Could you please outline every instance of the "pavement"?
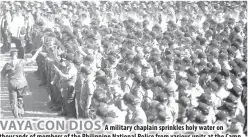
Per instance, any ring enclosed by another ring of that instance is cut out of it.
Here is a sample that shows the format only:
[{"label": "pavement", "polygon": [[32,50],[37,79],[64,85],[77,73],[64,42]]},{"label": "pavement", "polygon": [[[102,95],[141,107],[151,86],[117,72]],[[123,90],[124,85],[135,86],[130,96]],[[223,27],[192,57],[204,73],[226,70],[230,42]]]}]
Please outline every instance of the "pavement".
[{"label": "pavement", "polygon": [[[38,69],[37,68],[36,62],[33,63],[27,66],[25,66],[25,72],[28,83],[30,94],[24,96],[24,107],[25,111],[24,118],[53,118],[57,117],[57,112],[54,112],[49,109],[46,104],[49,100],[48,94],[47,94],[45,86],[38,86],[41,82],[37,77],[34,72]],[[8,86],[7,88],[8,82],[8,78],[3,78],[0,76],[1,81],[0,102],[0,119],[11,119],[15,117],[12,114],[9,102]],[[8,51],[7,53],[1,54],[0,52],[0,69],[1,71],[3,67],[6,62],[10,61],[10,55]],[[24,56],[27,58],[31,58],[31,54],[28,54]],[[11,48],[15,47],[12,43]],[[2,44],[0,44],[1,48]]]}]

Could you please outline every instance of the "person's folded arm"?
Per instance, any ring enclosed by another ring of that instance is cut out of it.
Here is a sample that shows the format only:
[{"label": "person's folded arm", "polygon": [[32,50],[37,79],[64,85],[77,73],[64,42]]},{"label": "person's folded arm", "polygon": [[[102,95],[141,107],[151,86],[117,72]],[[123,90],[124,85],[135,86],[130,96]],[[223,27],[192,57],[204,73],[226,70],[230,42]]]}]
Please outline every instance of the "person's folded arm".
[{"label": "person's folded arm", "polygon": [[65,74],[59,69],[55,66],[54,66],[56,71],[57,71],[62,78],[68,80],[69,79],[75,75],[77,75],[77,71],[74,67],[74,69],[70,69],[68,73],[69,74]]}]

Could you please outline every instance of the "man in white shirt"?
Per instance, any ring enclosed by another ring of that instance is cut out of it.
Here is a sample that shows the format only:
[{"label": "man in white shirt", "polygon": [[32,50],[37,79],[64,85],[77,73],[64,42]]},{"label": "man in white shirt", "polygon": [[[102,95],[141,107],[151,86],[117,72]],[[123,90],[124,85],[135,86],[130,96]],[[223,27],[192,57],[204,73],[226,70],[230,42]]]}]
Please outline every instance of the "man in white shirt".
[{"label": "man in white shirt", "polygon": [[10,44],[10,38],[9,27],[11,20],[11,16],[9,10],[9,9],[6,5],[5,11],[3,11],[3,16],[0,21],[1,21],[1,29],[0,27],[1,31],[1,36],[0,38],[3,38],[3,46],[1,51],[4,52],[5,50],[7,51],[9,50],[11,45]]},{"label": "man in white shirt", "polygon": [[16,47],[18,50],[18,58],[22,58],[23,60],[24,56],[24,51],[23,53],[24,49],[24,45],[22,45],[20,38],[20,36],[21,28],[25,27],[25,23],[24,23],[25,18],[24,17],[21,13],[19,9],[17,7],[15,14],[13,16],[12,21],[10,25],[10,32],[12,36],[11,38],[11,42],[15,43]]}]

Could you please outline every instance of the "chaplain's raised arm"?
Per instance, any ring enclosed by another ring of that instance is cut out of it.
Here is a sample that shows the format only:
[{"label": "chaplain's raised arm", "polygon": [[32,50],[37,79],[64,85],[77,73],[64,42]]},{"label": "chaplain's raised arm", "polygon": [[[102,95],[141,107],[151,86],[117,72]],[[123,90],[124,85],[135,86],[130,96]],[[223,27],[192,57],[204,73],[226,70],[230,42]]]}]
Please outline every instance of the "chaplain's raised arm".
[{"label": "chaplain's raised arm", "polygon": [[35,53],[31,58],[25,59],[25,63],[24,64],[26,65],[30,63],[34,62],[39,54],[39,52],[40,54],[43,48],[42,46],[39,48],[38,49]]}]

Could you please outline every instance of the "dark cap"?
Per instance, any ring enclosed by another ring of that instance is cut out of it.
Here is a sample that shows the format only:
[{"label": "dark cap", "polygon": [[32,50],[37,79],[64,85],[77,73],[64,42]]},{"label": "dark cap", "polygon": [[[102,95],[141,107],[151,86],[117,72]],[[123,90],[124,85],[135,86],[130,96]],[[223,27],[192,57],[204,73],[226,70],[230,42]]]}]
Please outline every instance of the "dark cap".
[{"label": "dark cap", "polygon": [[223,85],[225,82],[225,80],[223,76],[219,74],[217,74],[217,75],[214,79],[215,82],[219,85]]},{"label": "dark cap", "polygon": [[86,61],[90,61],[90,62],[94,61],[94,57],[91,55],[87,55],[85,58]]},{"label": "dark cap", "polygon": [[109,79],[105,76],[99,76],[95,78],[96,79],[94,80],[98,82],[106,85],[109,84]]},{"label": "dark cap", "polygon": [[158,95],[156,100],[162,103],[163,102],[167,101],[168,99],[168,94],[163,92],[162,93],[158,93],[160,94]]},{"label": "dark cap", "polygon": [[108,112],[107,108],[101,107],[99,107],[96,111],[96,115],[97,115],[104,118],[105,117],[107,117],[108,113]]},{"label": "dark cap", "polygon": [[228,59],[228,55],[223,53],[222,52],[219,56],[220,59],[227,60]]},{"label": "dark cap", "polygon": [[190,64],[191,62],[190,58],[186,57],[184,59],[183,57],[183,61],[187,64]]},{"label": "dark cap", "polygon": [[224,101],[232,103],[236,103],[238,98],[231,93],[230,93],[228,97],[224,99]]},{"label": "dark cap", "polygon": [[199,101],[204,103],[208,105],[211,105],[212,103],[211,97],[210,94],[206,93],[202,93],[200,97],[198,97]]},{"label": "dark cap", "polygon": [[200,124],[205,123],[207,122],[207,118],[203,115],[202,114],[198,114],[196,117],[195,122],[198,123],[202,123]]},{"label": "dark cap", "polygon": [[227,51],[229,55],[235,55],[235,50],[232,48],[228,48]]},{"label": "dark cap", "polygon": [[217,121],[218,120],[222,121],[226,120],[226,119],[228,115],[228,113],[226,111],[222,110],[220,111],[216,114]]},{"label": "dark cap", "polygon": [[196,109],[194,108],[189,108],[188,110],[187,108],[186,115],[189,119],[190,118],[197,116],[198,113]]},{"label": "dark cap", "polygon": [[196,75],[197,73],[197,72],[194,67],[190,67],[187,71],[189,75],[190,74],[192,76]]},{"label": "dark cap", "polygon": [[100,70],[99,69],[96,73],[96,77],[101,77],[106,75],[104,71]]},{"label": "dark cap", "polygon": [[144,78],[140,75],[136,75],[133,79],[133,81],[134,81],[139,84],[141,84],[141,83],[143,79]]},{"label": "dark cap", "polygon": [[200,66],[206,66],[207,64],[202,58],[198,64]]},{"label": "dark cap", "polygon": [[235,85],[234,85],[232,89],[231,88],[230,92],[237,97],[240,97],[242,93],[242,89],[239,87]]},{"label": "dark cap", "polygon": [[206,104],[202,102],[199,102],[199,103],[197,107],[198,109],[202,111],[203,114],[208,115],[209,113],[209,106]]},{"label": "dark cap", "polygon": [[89,75],[91,72],[89,68],[85,66],[81,67],[81,68],[80,72],[85,73],[83,74]]},{"label": "dark cap", "polygon": [[78,57],[75,57],[73,61],[73,63],[77,65],[81,65],[83,61],[83,60]]},{"label": "dark cap", "polygon": [[236,41],[232,43],[231,46],[232,46],[238,49],[240,48],[240,43]]},{"label": "dark cap", "polygon": [[215,91],[217,91],[219,88],[218,84],[215,82],[213,81],[209,83],[210,88],[214,90]]},{"label": "dark cap", "polygon": [[107,57],[107,59],[110,63],[114,63],[116,60],[116,58],[115,57],[110,55],[110,56]]},{"label": "dark cap", "polygon": [[73,55],[69,54],[66,55],[66,60],[71,61],[75,60],[74,59]]},{"label": "dark cap", "polygon": [[138,73],[138,69],[136,67],[132,67],[128,72],[131,74],[137,75]]},{"label": "dark cap", "polygon": [[133,104],[135,99],[135,96],[134,95],[130,93],[126,93],[123,97],[123,100],[129,104]]},{"label": "dark cap", "polygon": [[183,105],[184,107],[188,107],[186,106],[190,105],[190,99],[189,98],[185,96],[181,96],[179,99],[179,103]]}]

